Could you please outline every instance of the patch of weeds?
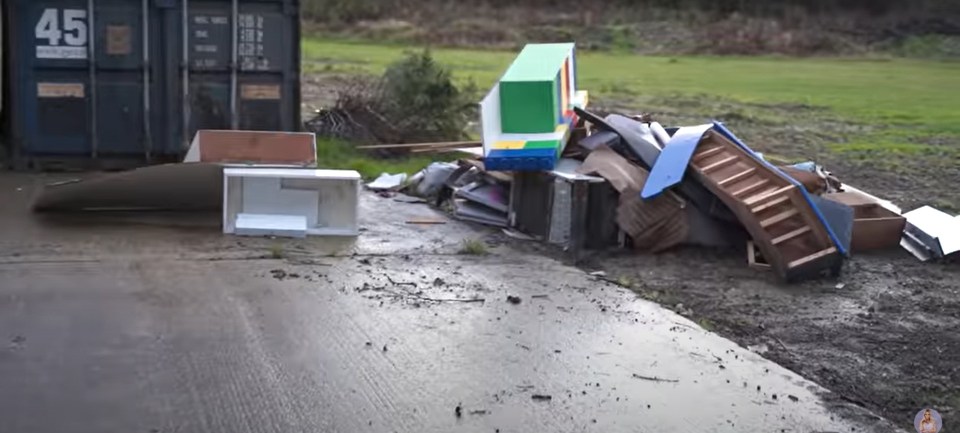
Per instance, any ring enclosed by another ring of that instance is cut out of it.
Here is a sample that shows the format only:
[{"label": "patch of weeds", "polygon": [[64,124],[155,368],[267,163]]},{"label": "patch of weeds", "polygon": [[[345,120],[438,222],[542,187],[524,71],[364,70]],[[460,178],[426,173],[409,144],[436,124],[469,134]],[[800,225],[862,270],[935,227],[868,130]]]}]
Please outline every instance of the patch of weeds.
[{"label": "patch of weeds", "polygon": [[627,276],[621,276],[616,279],[616,284],[622,287],[627,288],[633,288],[634,284],[634,283],[633,279]]},{"label": "patch of weeds", "polygon": [[273,259],[282,259],[286,257],[286,252],[284,246],[280,244],[273,244],[269,250],[270,257]]},{"label": "patch of weeds", "polygon": [[641,298],[650,301],[655,302],[659,302],[662,296],[662,292],[654,290],[655,291],[644,291],[638,292]]},{"label": "patch of weeds", "polygon": [[479,240],[475,239],[470,239],[462,241],[461,249],[457,253],[464,255],[476,255],[474,256],[486,255],[489,253],[487,247],[485,243]]},{"label": "patch of weeds", "polygon": [[697,322],[700,327],[707,331],[709,331],[713,332],[716,328],[716,324],[711,320],[706,318],[700,318]]}]

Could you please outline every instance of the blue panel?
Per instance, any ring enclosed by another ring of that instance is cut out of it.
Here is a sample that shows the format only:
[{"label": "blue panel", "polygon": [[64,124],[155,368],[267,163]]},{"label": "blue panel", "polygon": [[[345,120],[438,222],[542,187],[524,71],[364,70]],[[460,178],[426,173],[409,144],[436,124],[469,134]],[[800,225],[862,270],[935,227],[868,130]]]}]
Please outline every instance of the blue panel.
[{"label": "blue panel", "polygon": [[797,187],[802,195],[814,212],[821,223],[825,228],[829,236],[838,250],[843,255],[848,255],[848,250],[840,240],[840,238],[836,235],[817,205],[813,201],[804,186],[772,164],[757,156],[756,153],[730,131],[718,120],[713,123],[715,129],[747,152],[752,157],[777,173]]},{"label": "blue panel", "polygon": [[641,193],[641,199],[650,199],[658,196],[665,190],[680,183],[699,142],[706,131],[713,127],[709,124],[692,127],[686,127],[680,128],[667,144],[658,156],[654,165]]},{"label": "blue panel", "polygon": [[557,154],[555,149],[524,149],[520,150],[491,150],[488,155],[484,158],[484,165],[487,170],[494,171],[536,171],[553,170],[557,160]]}]

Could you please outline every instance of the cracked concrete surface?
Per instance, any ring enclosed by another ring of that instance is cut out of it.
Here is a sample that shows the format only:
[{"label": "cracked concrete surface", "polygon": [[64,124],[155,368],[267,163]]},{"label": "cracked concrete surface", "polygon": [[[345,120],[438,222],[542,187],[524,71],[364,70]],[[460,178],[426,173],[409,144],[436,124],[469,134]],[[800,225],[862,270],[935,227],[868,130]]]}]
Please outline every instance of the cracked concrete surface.
[{"label": "cracked concrete surface", "polygon": [[668,310],[556,260],[491,242],[487,256],[458,255],[464,239],[488,239],[489,230],[452,221],[439,225],[406,224],[410,218],[444,216],[428,207],[363,194],[361,234],[357,240],[277,240],[230,237],[218,233],[218,216],[33,216],[25,209],[45,177],[2,174],[0,188],[0,246],[0,432],[281,432],[304,431],[393,432],[594,431],[803,432],[898,431],[893,425],[858,408],[833,402],[826,390]]}]

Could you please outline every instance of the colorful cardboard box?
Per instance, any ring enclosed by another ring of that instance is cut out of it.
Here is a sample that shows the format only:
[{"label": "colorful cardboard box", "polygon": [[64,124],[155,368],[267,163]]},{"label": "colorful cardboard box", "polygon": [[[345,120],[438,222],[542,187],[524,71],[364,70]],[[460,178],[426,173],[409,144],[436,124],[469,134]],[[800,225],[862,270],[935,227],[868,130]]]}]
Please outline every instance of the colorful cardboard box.
[{"label": "colorful cardboard box", "polygon": [[552,170],[570,137],[571,131],[577,119],[573,107],[586,107],[588,97],[587,92],[576,90],[576,67],[575,44],[571,43],[554,44],[529,44],[521,52],[499,81],[481,102],[481,115],[486,170],[499,171],[523,171]]}]

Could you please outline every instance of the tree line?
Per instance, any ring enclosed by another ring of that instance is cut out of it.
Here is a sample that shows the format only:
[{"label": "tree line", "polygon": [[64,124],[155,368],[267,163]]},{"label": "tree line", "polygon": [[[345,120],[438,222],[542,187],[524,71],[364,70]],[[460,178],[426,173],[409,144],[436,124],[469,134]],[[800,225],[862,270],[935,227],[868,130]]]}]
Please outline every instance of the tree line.
[{"label": "tree line", "polygon": [[[470,3],[475,7],[499,8],[504,7],[557,8],[564,10],[592,10],[602,15],[605,11],[640,10],[647,8],[680,11],[695,11],[711,14],[726,14],[739,13],[752,16],[767,16],[784,17],[799,11],[812,15],[844,13],[864,14],[878,16],[891,14],[906,13],[915,16],[960,16],[960,0],[712,0],[609,0],[601,2],[592,2],[581,0],[486,0]],[[406,12],[416,15],[418,12],[457,4],[461,7],[469,7],[458,0],[301,0],[303,18],[311,20],[348,22],[358,20],[401,16]]]}]

